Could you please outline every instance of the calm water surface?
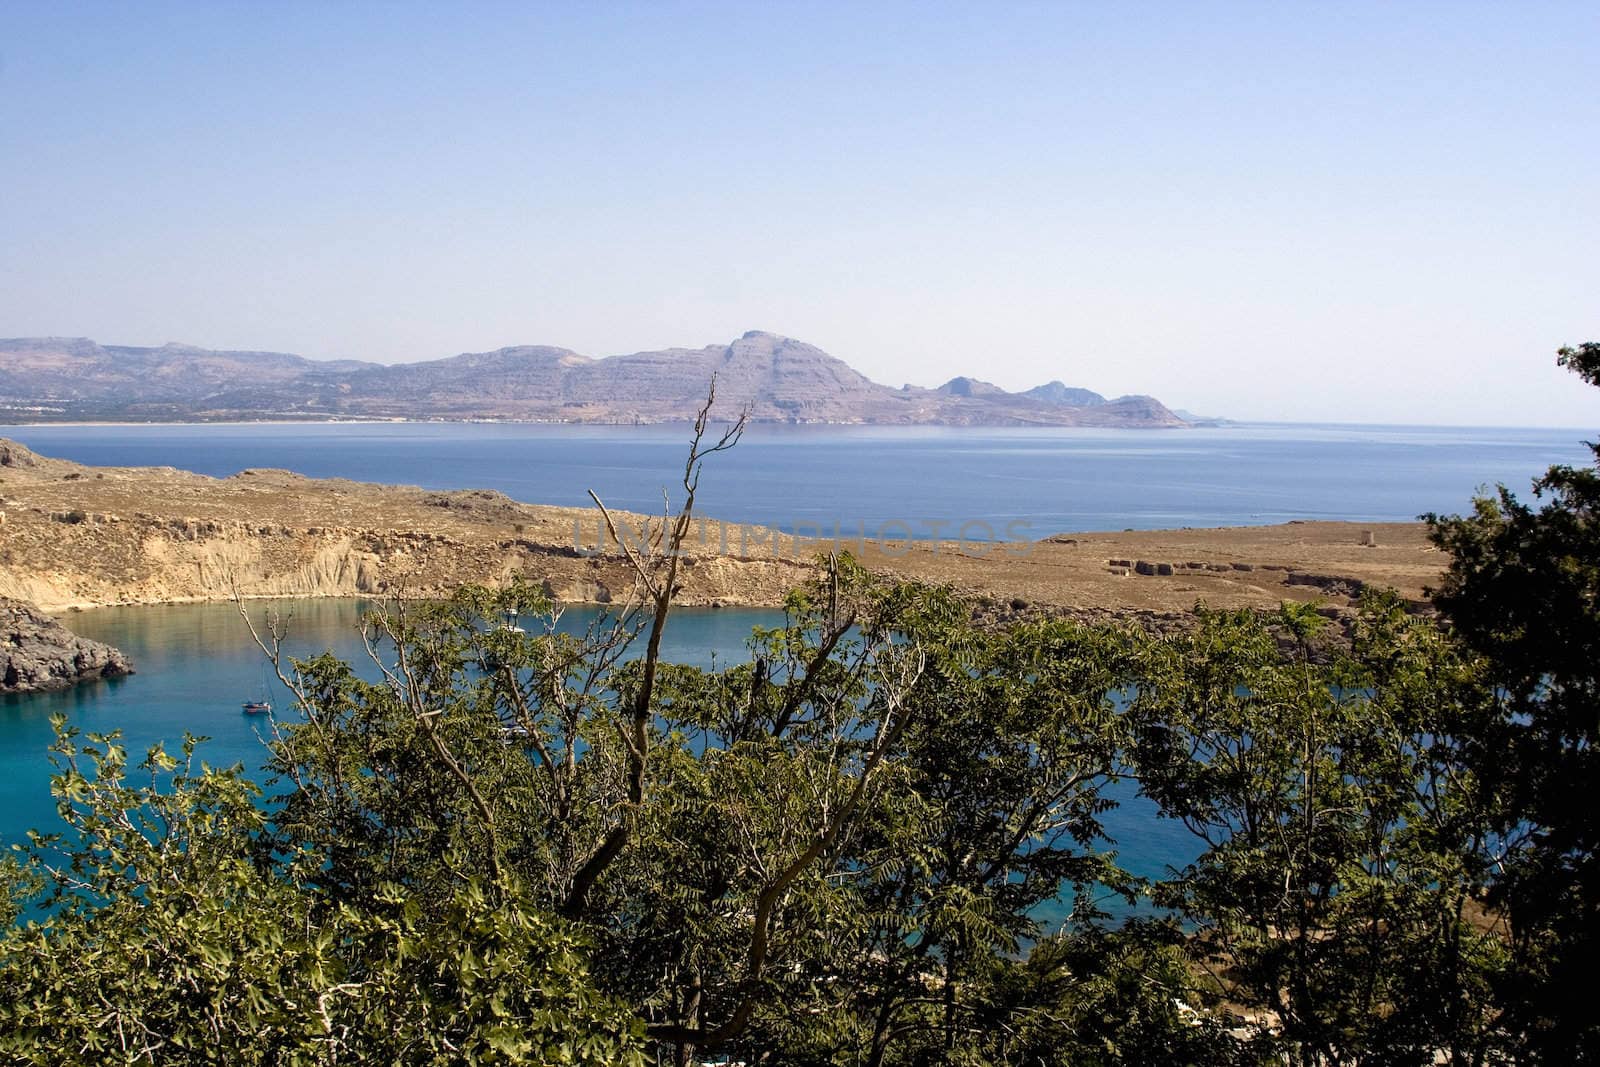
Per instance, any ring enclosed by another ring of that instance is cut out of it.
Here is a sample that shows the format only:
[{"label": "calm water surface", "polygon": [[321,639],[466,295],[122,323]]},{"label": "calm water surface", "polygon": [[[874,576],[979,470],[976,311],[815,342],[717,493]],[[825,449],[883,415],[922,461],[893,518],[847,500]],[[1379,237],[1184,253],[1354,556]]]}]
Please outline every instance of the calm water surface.
[{"label": "calm water surface", "polygon": [[[794,529],[799,522],[871,534],[886,522],[904,523],[918,536],[932,536],[935,524],[987,523],[1001,537],[1014,521],[1032,537],[1063,531],[1277,523],[1293,518],[1407,521],[1426,511],[1461,512],[1479,486],[1501,482],[1520,490],[1553,462],[1584,463],[1583,430],[1263,425],[1182,430],[755,427],[734,451],[711,458],[703,481],[700,512],[716,518]],[[169,465],[223,477],[251,467],[287,468],[307,475],[448,488],[493,488],[525,502],[587,507],[590,488],[611,506],[652,513],[662,507],[662,489],[678,487],[688,434],[685,427],[626,428],[499,424],[207,425],[0,427],[0,432],[47,454],[95,465]]]},{"label": "calm water surface", "polygon": [[[22,840],[28,828],[57,829],[59,824],[48,788],[51,770],[46,750],[53,738],[49,716],[59,711],[84,733],[122,730],[133,763],[157,740],[175,753],[186,731],[209,738],[198,752],[213,767],[240,763],[255,771],[264,760],[260,718],[243,714],[240,703],[269,697],[280,714],[291,707],[290,698],[274,678],[232,603],[105,608],[66,614],[61,620],[78,634],[121,647],[135,663],[136,675],[53,693],[0,696],[0,848]],[[776,625],[782,614],[773,611],[681,609],[670,619],[662,651],[668,660],[705,666],[745,658],[744,643],[754,625]],[[270,606],[288,618],[287,653],[305,658],[329,650],[359,666],[369,663],[358,630],[359,615],[370,605],[354,600],[273,600]],[[594,609],[573,607],[562,614],[562,629],[582,628],[593,617]],[[268,609],[267,602],[254,602],[251,613],[259,625]]]},{"label": "calm water surface", "polygon": [[[56,693],[0,696],[0,848],[22,841],[30,828],[49,832],[61,828],[49,790],[50,714],[60,711],[83,732],[121,730],[133,763],[157,740],[176,751],[185,731],[207,736],[199,755],[213,767],[241,763],[258,777],[265,754],[259,718],[241,713],[240,702],[269,696],[280,713],[291,706],[288,695],[272,677],[232,604],[202,604],[95,609],[63,616],[77,633],[121,647],[134,659],[139,674]],[[725,666],[746,660],[750,627],[777,625],[783,616],[776,611],[681,609],[670,619],[662,654],[670,662]],[[1156,818],[1155,809],[1124,783],[1114,791],[1124,804],[1104,819],[1127,867],[1152,878],[1196,854],[1192,839],[1178,824]],[[329,650],[359,665],[367,661],[357,628],[364,602],[331,599],[274,601],[270,605],[288,617],[288,653],[304,657]],[[593,609],[569,608],[562,617],[562,628],[582,627],[592,618]],[[252,613],[259,622],[268,604],[255,602]],[[1063,909],[1044,909],[1052,919]]]}]

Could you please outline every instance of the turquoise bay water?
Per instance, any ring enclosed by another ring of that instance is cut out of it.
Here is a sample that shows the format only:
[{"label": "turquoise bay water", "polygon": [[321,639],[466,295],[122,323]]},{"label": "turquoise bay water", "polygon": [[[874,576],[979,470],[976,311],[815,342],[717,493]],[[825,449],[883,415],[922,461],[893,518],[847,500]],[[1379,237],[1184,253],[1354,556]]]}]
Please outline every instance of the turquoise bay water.
[{"label": "turquoise bay water", "polygon": [[[201,758],[214,767],[240,763],[257,773],[265,755],[262,718],[242,713],[240,702],[269,696],[280,715],[291,707],[289,696],[273,678],[232,603],[96,609],[65,615],[63,621],[82,635],[117,645],[134,658],[139,674],[61,692],[0,697],[0,848],[23,841],[29,828],[50,832],[61,828],[49,790],[50,714],[60,712],[84,733],[121,730],[133,763],[158,740],[175,752],[186,730],[209,738],[198,749]],[[745,661],[750,627],[777,625],[783,617],[777,611],[682,609],[672,615],[662,646],[667,661],[719,667]],[[1177,823],[1158,819],[1153,806],[1124,782],[1112,791],[1124,803],[1104,820],[1126,865],[1136,873],[1155,878],[1196,855],[1193,840]],[[356,626],[365,602],[328,599],[254,602],[249,606],[259,626],[269,608],[288,618],[287,653],[303,657],[329,650],[359,665],[368,661]],[[594,609],[572,607],[563,612],[562,628],[582,628],[593,617]],[[1053,907],[1046,918],[1059,918]]]},{"label": "turquoise bay water", "polygon": [[[277,714],[292,713],[289,695],[271,675],[264,658],[232,603],[106,608],[66,614],[61,620],[78,634],[122,648],[135,663],[136,675],[52,693],[0,696],[0,847],[23,840],[28,829],[52,830],[61,828],[48,787],[51,770],[46,750],[53,737],[48,718],[58,711],[84,733],[122,730],[132,763],[158,740],[175,753],[186,731],[208,737],[198,753],[212,767],[240,763],[254,772],[264,760],[265,749],[258,733],[266,728],[264,717],[243,714],[240,703],[269,696]],[[329,650],[359,666],[368,662],[358,629],[359,614],[370,605],[351,599],[252,601],[250,608],[259,628],[269,608],[287,618],[286,653],[304,658]],[[706,666],[745,658],[744,643],[753,625],[775,625],[782,615],[773,611],[681,609],[670,618],[662,653],[671,661]],[[582,628],[593,618],[596,609],[571,607],[562,614],[562,629]]]}]

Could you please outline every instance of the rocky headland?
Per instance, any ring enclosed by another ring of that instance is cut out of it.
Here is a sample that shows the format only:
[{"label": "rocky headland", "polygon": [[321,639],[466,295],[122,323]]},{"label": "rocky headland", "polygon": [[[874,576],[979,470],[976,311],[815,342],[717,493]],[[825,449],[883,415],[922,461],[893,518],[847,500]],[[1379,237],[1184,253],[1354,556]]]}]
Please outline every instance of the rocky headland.
[{"label": "rocky headland", "polygon": [[133,666],[122,652],[110,646],[76,636],[51,617],[28,605],[12,599],[0,598],[0,693],[19,693],[66,688],[84,682],[133,674]]}]

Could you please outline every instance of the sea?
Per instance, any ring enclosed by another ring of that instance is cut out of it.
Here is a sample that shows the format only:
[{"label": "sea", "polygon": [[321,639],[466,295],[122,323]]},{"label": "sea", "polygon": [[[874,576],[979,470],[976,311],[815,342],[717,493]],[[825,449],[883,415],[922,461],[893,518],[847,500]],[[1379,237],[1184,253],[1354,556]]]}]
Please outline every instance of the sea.
[{"label": "sea", "polygon": [[[1589,463],[1583,430],[1381,426],[1230,424],[1182,430],[753,427],[735,449],[706,460],[699,497],[701,515],[785,529],[864,535],[1009,539],[1078,531],[1263,524],[1299,519],[1407,521],[1427,512],[1456,513],[1470,509],[1472,494],[1501,483],[1523,494],[1549,465]],[[304,474],[443,489],[489,488],[526,502],[584,506],[592,489],[609,506],[648,512],[680,499],[688,427],[590,427],[516,424],[344,423],[336,424],[58,425],[0,427],[0,433],[44,454],[94,465],[171,466],[223,477],[248,468],[284,468]],[[257,775],[264,756],[263,721],[241,713],[240,702],[268,697],[281,713],[290,706],[232,604],[105,608],[71,613],[63,619],[75,632],[121,647],[136,662],[137,675],[56,693],[0,697],[0,848],[61,827],[49,790],[51,715],[59,713],[84,732],[120,730],[131,754],[159,741],[175,751],[186,732],[206,737],[198,756],[213,766],[240,764]],[[1124,867],[1159,879],[1198,853],[1193,838],[1123,783],[1105,823]],[[679,610],[667,629],[667,658],[704,666],[744,658],[750,627],[777,623],[775,611]],[[289,651],[361,659],[358,600],[294,600],[270,604],[288,618]],[[562,625],[582,626],[594,609],[572,608]]]},{"label": "sea", "polygon": [[[1429,511],[1448,513],[1468,508],[1474,490],[1501,482],[1519,490],[1553,462],[1584,463],[1581,429],[1485,429],[1442,427],[1234,424],[1207,428],[1154,430],[755,426],[734,449],[706,460],[698,497],[700,515],[794,531],[802,524],[873,536],[888,526],[897,537],[948,537],[965,525],[976,540],[984,523],[1001,539],[1064,532],[1279,523],[1293,519],[1405,521]],[[93,465],[172,466],[221,477],[249,468],[283,468],[310,476],[450,488],[494,489],[525,502],[587,507],[591,489],[610,507],[653,514],[680,497],[689,428],[458,423],[0,426],[0,437],[10,437],[42,453]]]}]

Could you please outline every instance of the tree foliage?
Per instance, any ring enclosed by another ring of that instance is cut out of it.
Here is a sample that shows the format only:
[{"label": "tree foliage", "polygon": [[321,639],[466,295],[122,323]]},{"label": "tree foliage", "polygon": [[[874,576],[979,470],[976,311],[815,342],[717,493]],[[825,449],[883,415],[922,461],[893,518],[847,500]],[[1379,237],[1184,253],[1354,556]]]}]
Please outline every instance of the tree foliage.
[{"label": "tree foliage", "polygon": [[[1478,500],[1471,516],[1430,517],[1435,542],[1450,554],[1450,566],[1434,597],[1458,635],[1492,664],[1492,681],[1506,697],[1506,713],[1477,732],[1470,761],[1491,801],[1505,852],[1504,873],[1495,883],[1495,902],[1511,918],[1516,965],[1501,991],[1512,1029],[1521,1036],[1520,1054],[1532,1062],[1567,1063],[1600,1061],[1600,1018],[1588,1007],[1600,952],[1600,814],[1592,795],[1600,774],[1600,535],[1600,446],[1589,444],[1595,467],[1554,466],[1533,487],[1538,506],[1523,502],[1504,487]],[[1558,362],[1600,387],[1600,343],[1561,349]]]},{"label": "tree foliage", "polygon": [[1323,620],[1310,606],[1286,605],[1270,623],[1249,612],[1201,613],[1192,633],[1150,646],[1139,671],[1133,710],[1136,759],[1147,791],[1200,838],[1206,851],[1161,893],[1195,925],[1191,946],[1213,968],[1230,999],[1258,1024],[1268,1023],[1279,1054],[1296,1063],[1434,1063],[1437,1051],[1458,1063],[1478,1063],[1492,1043],[1492,1013],[1483,984],[1498,964],[1498,938],[1473,924],[1488,873],[1481,858],[1488,834],[1456,742],[1456,732],[1492,713],[1493,697],[1478,681],[1478,662],[1462,658],[1431,624],[1406,616],[1394,597],[1373,597],[1364,605],[1351,650],[1318,646]]},{"label": "tree foliage", "polygon": [[88,738],[59,723],[55,788],[71,845],[60,867],[51,858],[62,841],[37,840],[40,862],[52,879],[49,920],[13,930],[0,946],[0,1045],[10,1062],[321,1064],[342,1062],[643,1064],[643,1030],[625,1004],[599,991],[589,977],[589,946],[578,929],[512,895],[488,893],[477,880],[461,879],[439,907],[426,907],[400,883],[385,883],[358,906],[311,892],[296,876],[304,864],[280,861],[264,848],[270,819],[240,769],[195,768],[195,738],[186,738],[180,760],[154,747],[131,774],[115,734]]}]

